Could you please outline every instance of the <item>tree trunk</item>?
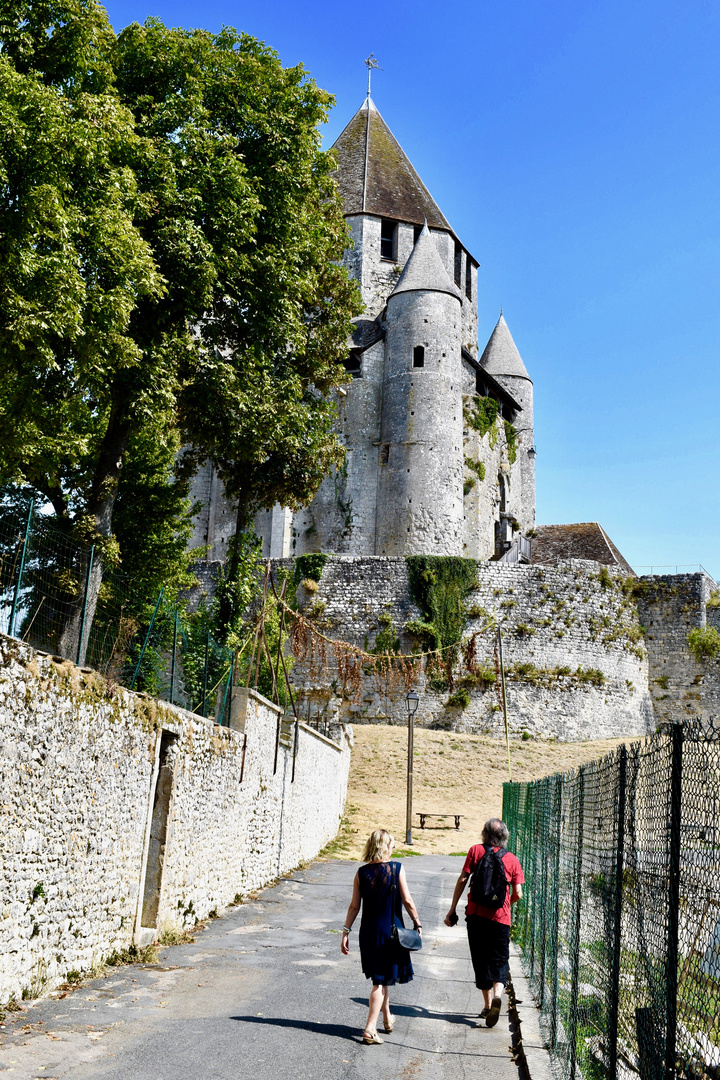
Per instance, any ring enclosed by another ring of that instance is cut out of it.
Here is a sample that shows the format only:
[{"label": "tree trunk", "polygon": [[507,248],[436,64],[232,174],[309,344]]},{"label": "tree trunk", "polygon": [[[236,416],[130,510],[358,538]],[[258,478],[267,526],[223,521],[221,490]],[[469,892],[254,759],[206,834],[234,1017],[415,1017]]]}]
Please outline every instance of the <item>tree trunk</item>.
[{"label": "tree trunk", "polygon": [[[122,463],[130,431],[130,423],[125,414],[114,408],[101,446],[86,513],[94,523],[94,529],[99,541],[112,537],[112,514],[117,495]],[[104,562],[102,549],[99,543],[95,546],[92,567],[90,567],[90,549],[86,550],[79,562],[80,583],[77,595],[63,621],[58,638],[58,654],[82,666],[85,662],[89,638],[103,578]]]},{"label": "tree trunk", "polygon": [[233,600],[232,591],[228,586],[237,580],[240,558],[240,538],[250,525],[252,521],[252,513],[249,503],[240,497],[237,504],[235,533],[230,542],[227,569],[223,585],[218,591],[217,598],[217,606],[216,633],[220,641],[224,643],[230,630],[237,614]]}]

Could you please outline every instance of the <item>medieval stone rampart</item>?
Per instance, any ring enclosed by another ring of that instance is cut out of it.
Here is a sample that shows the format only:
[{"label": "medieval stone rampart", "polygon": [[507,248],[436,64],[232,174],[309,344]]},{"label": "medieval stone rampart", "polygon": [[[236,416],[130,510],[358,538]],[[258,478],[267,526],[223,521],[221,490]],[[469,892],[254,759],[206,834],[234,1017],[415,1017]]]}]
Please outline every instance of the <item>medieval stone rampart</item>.
[{"label": "medieval stone rampart", "polygon": [[[511,731],[573,740],[646,733],[670,717],[720,715],[720,659],[696,659],[688,646],[688,633],[695,627],[720,626],[720,608],[707,605],[715,584],[704,574],[638,579],[589,560],[572,560],[552,566],[531,566],[486,562],[478,563],[476,589],[468,596],[465,640],[491,621],[499,621],[502,632]],[[410,594],[408,564],[404,558],[358,558],[329,556],[316,592],[297,591],[300,602],[326,634],[373,650],[379,633],[385,642],[396,636],[404,653],[420,646],[405,626],[422,617]],[[332,673],[321,675],[300,664],[293,669],[307,713],[368,722],[403,723],[406,717],[402,691],[390,692],[368,673],[359,700],[346,696]],[[418,723],[464,731],[501,733],[503,724],[496,684],[473,686],[466,680],[469,702],[464,708],[436,678],[431,683],[422,676]],[[477,636],[478,662],[487,670],[495,670],[493,631]]]},{"label": "medieval stone rampart", "polygon": [[293,781],[294,740],[284,733],[275,759],[279,710],[253,691],[239,691],[233,701],[232,730],[122,688],[111,689],[98,677],[0,636],[0,1001],[34,995],[65,980],[69,972],[90,970],[110,954],[147,941],[163,929],[193,926],[196,921],[313,856],[335,835],[345,803],[351,732],[342,730],[337,744],[300,724]]},{"label": "medieval stone rampart", "polygon": [[[592,562],[574,560],[551,568],[488,562],[478,564],[477,587],[468,597],[465,639],[497,619],[502,629],[510,722],[513,732],[572,739],[646,733],[655,726],[648,686],[648,664],[630,578]],[[298,591],[302,606],[314,615],[323,633],[373,649],[379,634],[397,636],[403,652],[418,648],[418,640],[404,628],[422,615],[410,595],[407,561],[403,558],[360,558],[329,556],[317,590],[305,596],[302,585]],[[332,673],[312,675],[306,665],[292,669],[310,713],[326,710],[326,714],[367,722],[405,722],[403,692],[387,694],[371,675],[366,676],[360,701],[344,697]],[[466,731],[499,733],[503,726],[496,685],[470,689],[468,707],[452,706],[449,688],[437,689],[422,677],[418,723]],[[477,659],[484,668],[494,670],[494,633],[491,629],[477,636]]]},{"label": "medieval stone rampart", "polygon": [[688,636],[692,630],[708,626],[720,630],[720,608],[707,605],[717,586],[705,573],[700,573],[648,577],[641,579],[638,606],[640,620],[646,628],[646,646],[648,651],[650,688],[657,723],[668,722],[683,717],[720,717],[720,658],[696,658],[688,646]]}]

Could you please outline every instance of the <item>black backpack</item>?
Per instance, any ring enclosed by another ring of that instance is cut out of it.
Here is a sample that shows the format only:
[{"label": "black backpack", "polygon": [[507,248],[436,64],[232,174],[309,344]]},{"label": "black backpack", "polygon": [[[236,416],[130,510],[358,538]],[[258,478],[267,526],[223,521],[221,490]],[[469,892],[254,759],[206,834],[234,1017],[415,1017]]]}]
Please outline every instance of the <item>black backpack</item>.
[{"label": "black backpack", "polygon": [[502,857],[508,853],[506,849],[501,848],[496,851],[490,846],[484,845],[486,851],[472,874],[470,888],[470,899],[474,904],[491,909],[498,909],[503,906],[507,894],[508,884]]}]

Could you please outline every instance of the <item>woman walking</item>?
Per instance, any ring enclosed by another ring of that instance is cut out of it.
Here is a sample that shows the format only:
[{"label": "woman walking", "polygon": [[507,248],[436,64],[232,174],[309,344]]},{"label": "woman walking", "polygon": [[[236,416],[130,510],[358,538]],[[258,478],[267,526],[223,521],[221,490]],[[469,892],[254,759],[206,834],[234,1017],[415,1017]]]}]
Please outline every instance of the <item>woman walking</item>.
[{"label": "woman walking", "polygon": [[362,857],[364,864],[355,875],[352,898],[342,932],[341,947],[343,954],[349,954],[349,934],[362,905],[362,915],[359,940],[362,969],[366,977],[372,979],[367,1022],[363,1034],[363,1042],[368,1045],[380,1044],[384,1041],[377,1033],[377,1022],[382,1009],[385,1034],[392,1032],[395,1020],[389,1008],[389,987],[397,983],[407,983],[414,977],[409,951],[403,948],[392,935],[393,925],[402,925],[402,906],[404,905],[416,929],[421,932],[419,917],[408,888],[403,867],[399,861],[390,861],[394,839],[385,829],[377,829],[368,837]]}]

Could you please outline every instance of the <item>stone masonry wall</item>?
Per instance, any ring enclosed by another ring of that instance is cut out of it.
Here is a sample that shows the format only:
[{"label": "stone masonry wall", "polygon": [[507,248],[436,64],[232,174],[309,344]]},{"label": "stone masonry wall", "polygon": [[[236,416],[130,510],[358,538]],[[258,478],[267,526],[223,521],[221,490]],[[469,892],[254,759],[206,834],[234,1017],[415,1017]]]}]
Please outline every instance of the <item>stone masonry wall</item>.
[{"label": "stone masonry wall", "polygon": [[[492,615],[501,622],[511,731],[571,740],[627,734],[645,734],[656,725],[648,688],[648,663],[635,602],[630,591],[634,580],[589,561],[574,560],[551,568],[486,562],[478,565],[478,585],[467,601],[469,616],[465,637],[484,628]],[[372,648],[379,631],[394,628],[405,653],[418,644],[403,627],[421,615],[409,596],[407,563],[404,558],[356,558],[329,556],[317,591],[306,595],[302,585],[297,592],[303,606],[317,618],[319,628],[329,636]],[[292,670],[307,712],[364,722],[406,722],[404,692],[389,694],[368,674],[359,701],[343,696],[338,680],[299,664]],[[416,719],[421,724],[475,732],[501,733],[502,718],[496,686],[471,690],[468,708],[448,705],[449,689],[436,689],[420,677],[421,702]],[[478,659],[494,670],[494,631],[488,631],[477,637]]]},{"label": "stone masonry wall", "polygon": [[683,717],[720,717],[720,658],[696,660],[688,647],[688,635],[693,629],[711,625],[720,631],[720,608],[708,605],[711,595],[718,590],[716,583],[704,573],[640,578],[639,617],[646,629],[650,686],[657,723],[667,722]]},{"label": "stone masonry wall", "polygon": [[[0,1001],[38,994],[64,980],[70,971],[90,970],[104,958],[166,928],[186,926],[316,854],[336,833],[345,802],[351,732],[342,728],[338,744],[299,724],[294,782],[292,740],[283,734],[274,771],[278,710],[253,691],[236,691],[229,729],[147,697],[108,686],[100,677],[38,653],[12,639],[0,637]],[[142,902],[152,849],[150,834],[162,735],[172,743],[167,759],[171,780],[163,862],[159,862],[159,908],[150,928],[142,929]]]}]

